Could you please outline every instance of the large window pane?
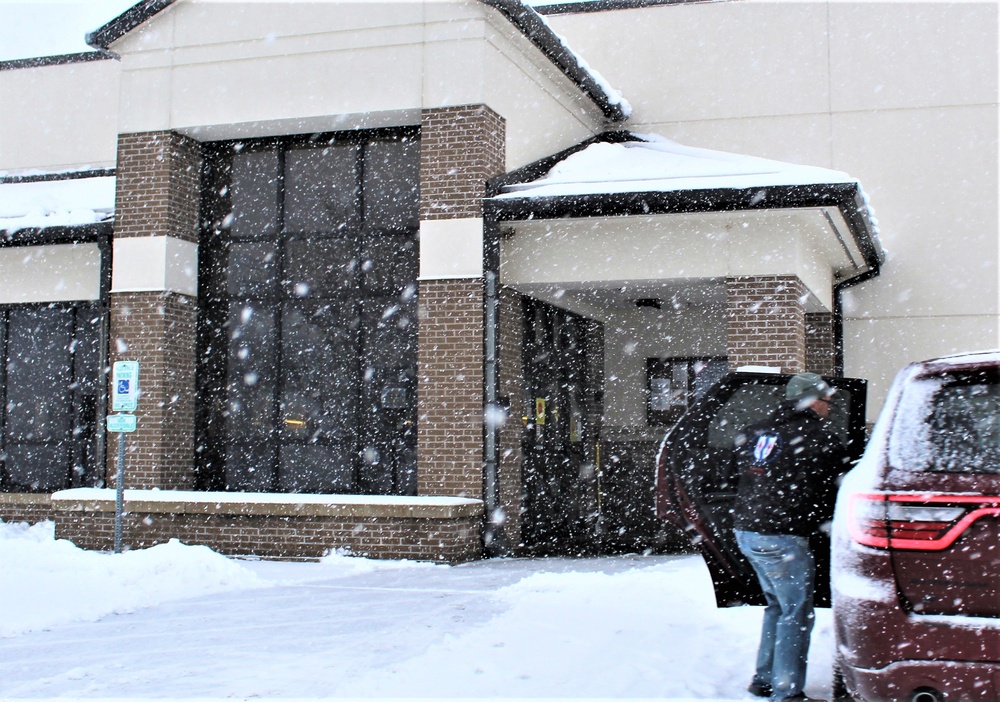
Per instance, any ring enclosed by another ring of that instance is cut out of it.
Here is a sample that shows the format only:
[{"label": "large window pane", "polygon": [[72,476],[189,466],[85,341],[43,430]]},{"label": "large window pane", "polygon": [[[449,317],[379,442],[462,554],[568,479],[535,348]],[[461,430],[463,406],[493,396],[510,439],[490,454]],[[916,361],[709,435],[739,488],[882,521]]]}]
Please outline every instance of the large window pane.
[{"label": "large window pane", "polygon": [[375,228],[410,229],[419,226],[419,141],[408,139],[397,141],[375,142],[368,144],[365,154],[364,173],[365,222],[369,226]]},{"label": "large window pane", "polygon": [[358,220],[357,144],[331,146],[323,149],[313,148],[290,150],[286,156],[286,170],[285,231],[290,233],[301,232],[337,232]]},{"label": "large window pane", "polygon": [[73,315],[69,309],[44,309],[40,310],[14,310],[9,315],[6,434],[9,440],[37,442],[67,440],[71,427],[71,403],[68,397],[72,378],[71,345],[73,341]]},{"label": "large window pane", "polygon": [[365,291],[386,295],[397,295],[403,292],[405,288],[417,279],[419,268],[416,239],[412,236],[371,233],[364,241],[361,262]]},{"label": "large window pane", "polygon": [[230,244],[228,255],[228,294],[234,297],[255,298],[272,298],[277,297],[280,266],[277,243],[272,241],[263,242],[234,242]]},{"label": "large window pane", "polygon": [[228,390],[228,413],[229,441],[238,441],[252,437],[261,440],[274,440],[275,393],[277,378],[277,359],[276,328],[273,311],[247,303],[233,305],[230,311],[228,326],[230,339],[227,386]]},{"label": "large window pane", "polygon": [[262,152],[238,153],[233,157],[232,174],[232,195],[234,231],[241,237],[272,237],[278,229],[280,180],[281,174],[279,155],[278,151],[264,151]]},{"label": "large window pane", "polygon": [[282,430],[286,437],[304,443],[320,441],[347,441],[355,436],[358,397],[357,382],[359,359],[357,324],[352,308],[338,308],[328,304],[315,307],[286,305],[283,321]]},{"label": "large window pane", "polygon": [[353,239],[295,239],[288,241],[286,248],[287,253],[286,274],[286,295],[296,298],[315,297],[323,298],[335,296],[352,291],[356,286],[359,264],[356,244]]}]

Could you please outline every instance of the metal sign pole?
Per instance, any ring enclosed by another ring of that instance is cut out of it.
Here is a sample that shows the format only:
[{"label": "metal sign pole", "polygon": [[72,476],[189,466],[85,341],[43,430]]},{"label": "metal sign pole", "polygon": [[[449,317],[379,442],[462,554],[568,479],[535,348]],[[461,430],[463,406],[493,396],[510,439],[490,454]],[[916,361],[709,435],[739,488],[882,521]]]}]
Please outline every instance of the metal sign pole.
[{"label": "metal sign pole", "polygon": [[123,544],[124,482],[126,451],[126,434],[136,431],[137,421],[135,415],[130,413],[136,411],[139,394],[139,363],[135,361],[118,361],[113,364],[113,380],[112,411],[125,413],[106,416],[107,431],[118,433],[118,448],[116,478],[116,505],[114,531],[114,553],[121,553]]},{"label": "metal sign pole", "polygon": [[114,553],[122,553],[123,527],[124,477],[125,468],[126,446],[126,433],[121,431],[118,435],[118,448],[116,478],[116,502],[114,544]]}]

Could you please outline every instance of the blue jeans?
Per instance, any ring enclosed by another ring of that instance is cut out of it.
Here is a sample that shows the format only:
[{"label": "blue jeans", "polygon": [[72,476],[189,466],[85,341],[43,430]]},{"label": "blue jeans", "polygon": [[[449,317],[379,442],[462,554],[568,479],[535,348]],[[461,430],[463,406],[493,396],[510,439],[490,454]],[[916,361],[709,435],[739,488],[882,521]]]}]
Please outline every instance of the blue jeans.
[{"label": "blue jeans", "polygon": [[770,684],[772,688],[771,700],[779,701],[803,692],[810,636],[814,621],[813,599],[815,572],[814,560],[807,538],[793,535],[773,535],[735,530],[737,545],[753,566],[766,599],[764,615],[754,681],[763,684]]}]

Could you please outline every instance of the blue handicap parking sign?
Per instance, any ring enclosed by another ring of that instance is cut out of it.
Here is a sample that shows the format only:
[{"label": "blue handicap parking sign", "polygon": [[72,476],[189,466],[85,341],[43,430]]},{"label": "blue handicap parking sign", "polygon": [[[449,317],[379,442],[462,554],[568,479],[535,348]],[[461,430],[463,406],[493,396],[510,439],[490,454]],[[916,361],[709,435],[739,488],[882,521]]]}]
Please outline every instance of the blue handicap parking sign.
[{"label": "blue handicap parking sign", "polygon": [[129,394],[129,389],[130,381],[127,379],[123,379],[118,382],[117,394]]}]

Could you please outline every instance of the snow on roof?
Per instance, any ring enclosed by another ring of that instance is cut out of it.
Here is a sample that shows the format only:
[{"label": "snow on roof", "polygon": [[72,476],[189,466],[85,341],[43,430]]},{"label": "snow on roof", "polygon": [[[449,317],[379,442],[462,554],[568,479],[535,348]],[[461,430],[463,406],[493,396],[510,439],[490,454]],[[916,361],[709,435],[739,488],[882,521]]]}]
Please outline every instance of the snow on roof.
[{"label": "snow on roof", "polygon": [[0,182],[0,230],[14,231],[22,229],[92,224],[110,219],[114,213],[116,177],[112,176],[100,176],[58,180],[36,180],[25,182]]},{"label": "snow on roof", "polygon": [[641,135],[642,141],[629,141],[618,143],[598,142],[572,154],[555,165],[544,177],[530,182],[507,185],[499,198],[541,197],[632,192],[661,192],[725,188],[740,189],[760,187],[842,183],[857,183],[856,179],[845,173],[817,167],[799,165],[744,155],[686,146],[657,135]]}]

